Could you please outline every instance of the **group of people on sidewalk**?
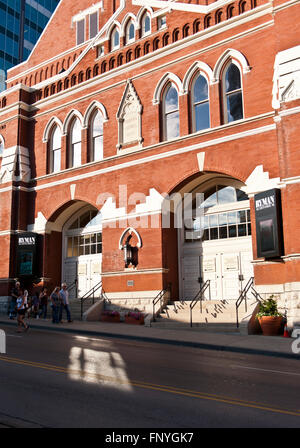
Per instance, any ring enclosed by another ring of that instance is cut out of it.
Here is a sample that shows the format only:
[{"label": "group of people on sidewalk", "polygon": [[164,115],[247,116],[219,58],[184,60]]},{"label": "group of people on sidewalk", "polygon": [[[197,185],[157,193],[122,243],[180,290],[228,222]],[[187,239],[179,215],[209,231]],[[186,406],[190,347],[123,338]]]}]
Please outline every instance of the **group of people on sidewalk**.
[{"label": "group of people on sidewalk", "polygon": [[48,306],[49,300],[52,311],[52,321],[54,324],[62,322],[63,310],[65,310],[67,315],[67,321],[72,323],[69,301],[69,296],[66,283],[63,283],[61,287],[56,287],[48,297],[48,292],[46,287],[43,287],[41,291],[36,291],[33,296],[29,296],[27,289],[22,289],[19,281],[17,281],[11,292],[11,299],[9,313],[9,318],[13,319],[17,316],[18,330],[20,333],[23,326],[26,332],[29,327],[24,321],[26,314],[28,318],[33,316],[37,319],[42,317],[47,320]]}]

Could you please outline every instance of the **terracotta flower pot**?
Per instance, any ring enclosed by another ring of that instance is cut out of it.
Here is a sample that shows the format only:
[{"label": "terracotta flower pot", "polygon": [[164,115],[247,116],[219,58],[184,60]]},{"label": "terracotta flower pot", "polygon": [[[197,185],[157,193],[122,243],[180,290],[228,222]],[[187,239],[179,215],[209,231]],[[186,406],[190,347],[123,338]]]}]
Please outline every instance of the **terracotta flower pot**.
[{"label": "terracotta flower pot", "polygon": [[282,316],[263,316],[258,318],[263,334],[263,335],[270,336],[275,336],[279,334],[279,331],[281,327],[282,320]]},{"label": "terracotta flower pot", "polygon": [[137,319],[133,317],[129,316],[125,316],[125,323],[136,325],[143,325],[144,323],[144,319],[143,315],[140,319]]},{"label": "terracotta flower pot", "polygon": [[109,315],[101,314],[101,316],[100,320],[103,322],[117,323],[120,322],[120,315]]}]

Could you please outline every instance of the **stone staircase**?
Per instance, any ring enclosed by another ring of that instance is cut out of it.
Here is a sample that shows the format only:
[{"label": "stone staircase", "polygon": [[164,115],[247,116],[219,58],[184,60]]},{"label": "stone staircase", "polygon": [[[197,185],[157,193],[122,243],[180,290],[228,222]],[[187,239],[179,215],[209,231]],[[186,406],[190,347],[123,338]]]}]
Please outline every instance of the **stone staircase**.
[{"label": "stone staircase", "polygon": [[[200,311],[200,303],[197,303],[193,309],[192,316],[193,327],[190,327],[190,301],[175,301],[168,304],[163,311],[157,316],[155,321],[151,323],[151,327],[174,329],[192,329],[196,331],[199,330],[211,332],[230,333],[238,333],[239,331],[236,324],[236,301],[218,300],[202,301],[202,314]],[[241,322],[250,314],[252,314],[253,305],[249,300],[248,308],[248,312],[245,312],[245,307],[243,303],[239,310],[239,322]]]},{"label": "stone staircase", "polygon": [[[71,315],[72,320],[80,320],[81,318],[81,303],[80,299],[72,298],[74,299],[69,299],[69,303],[70,307]],[[83,313],[87,311],[93,304],[93,298],[89,298],[84,301],[83,306]],[[64,310],[63,315],[63,320],[66,320],[66,313]],[[94,303],[96,303],[96,301],[101,300],[95,298]]]}]

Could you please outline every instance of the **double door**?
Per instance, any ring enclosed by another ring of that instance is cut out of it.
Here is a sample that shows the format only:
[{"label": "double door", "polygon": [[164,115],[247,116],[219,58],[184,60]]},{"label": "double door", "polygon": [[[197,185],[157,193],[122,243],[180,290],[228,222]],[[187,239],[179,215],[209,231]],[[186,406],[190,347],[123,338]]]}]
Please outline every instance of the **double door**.
[{"label": "double door", "polygon": [[[101,255],[97,254],[99,255],[94,256],[90,256],[74,258],[65,260],[64,269],[64,278],[67,284],[73,283],[76,277],[78,280],[78,297],[82,297],[101,281]],[[70,297],[75,299],[76,293],[75,287],[70,292]]]},{"label": "double door", "polygon": [[208,250],[203,250],[202,255],[195,255],[185,256],[183,262],[183,273],[184,299],[192,299],[199,292],[200,286],[208,280],[210,280],[210,292],[207,288],[205,295],[205,299],[224,300],[236,300],[249,279],[253,274],[253,268],[251,263],[252,257],[252,251],[248,247],[235,250],[225,250],[214,253]]}]

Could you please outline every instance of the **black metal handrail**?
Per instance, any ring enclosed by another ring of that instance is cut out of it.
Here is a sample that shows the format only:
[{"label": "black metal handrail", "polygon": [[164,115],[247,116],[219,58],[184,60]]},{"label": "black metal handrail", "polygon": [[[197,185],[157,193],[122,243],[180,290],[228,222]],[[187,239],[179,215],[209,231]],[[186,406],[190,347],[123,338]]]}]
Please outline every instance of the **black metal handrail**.
[{"label": "black metal handrail", "polygon": [[152,319],[155,323],[155,307],[159,301],[160,303],[160,310],[162,310],[162,302],[163,298],[167,292],[170,292],[170,288],[169,286],[165,289],[161,290],[153,300],[152,302],[153,306],[153,314]]},{"label": "black metal handrail", "polygon": [[255,290],[253,286],[254,284],[254,277],[251,277],[244,288],[241,292],[239,297],[236,302],[236,316],[237,328],[239,328],[239,319],[238,312],[239,308],[243,301],[245,302],[245,312],[247,312],[247,294],[251,288],[251,292],[255,297],[257,301],[260,301],[261,297],[259,295]]},{"label": "black metal handrail", "polygon": [[210,280],[207,280],[201,287],[197,294],[196,295],[193,299],[190,304],[190,325],[192,328],[192,312],[197,303],[200,302],[200,311],[202,314],[202,302],[204,299],[204,294],[208,287],[209,289],[209,300],[211,300]]},{"label": "black metal handrail", "polygon": [[95,292],[99,290],[101,287],[101,293],[100,297],[106,297],[105,294],[105,293],[102,287],[102,281],[101,281],[92,288],[80,298],[81,304],[81,319],[82,321],[83,313],[83,305],[86,300],[91,298],[92,296],[93,301],[93,305],[95,301]]},{"label": "black metal handrail", "polygon": [[71,292],[75,287],[76,291],[76,298],[77,296],[77,292],[78,280],[76,277],[73,283],[71,283],[67,288],[67,290],[70,294],[70,290]]}]

